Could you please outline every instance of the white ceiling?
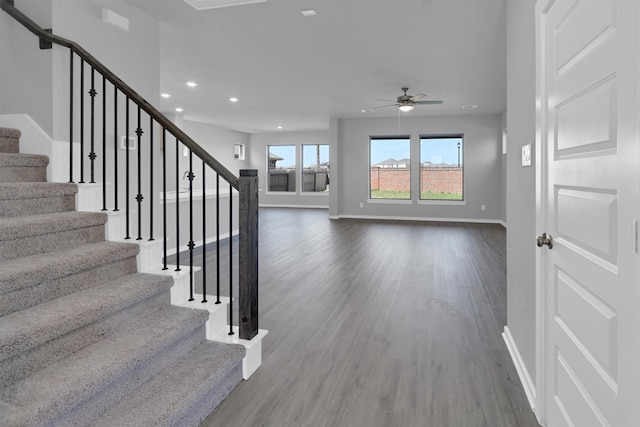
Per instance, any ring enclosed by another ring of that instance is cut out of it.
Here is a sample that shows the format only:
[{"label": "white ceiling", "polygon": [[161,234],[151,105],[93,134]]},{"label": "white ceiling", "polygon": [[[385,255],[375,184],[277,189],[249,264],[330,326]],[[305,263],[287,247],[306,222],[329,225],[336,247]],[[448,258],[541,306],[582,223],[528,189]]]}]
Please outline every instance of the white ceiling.
[{"label": "white ceiling", "polygon": [[[210,123],[234,130],[253,133],[276,131],[279,125],[283,131],[295,131],[328,129],[330,118],[395,117],[402,115],[500,114],[506,109],[506,0],[272,0],[262,3],[197,11],[182,0],[127,0],[161,21],[161,90],[172,94],[171,98],[161,101],[161,110],[170,111],[180,105],[186,119]],[[395,100],[404,85],[410,87],[409,94],[427,93],[428,99],[445,101],[442,105],[422,105],[408,113],[401,113],[394,107],[364,113],[360,110],[388,104],[375,98]],[[315,9],[317,16],[305,17],[300,12],[306,9]],[[477,110],[462,110],[465,104],[478,104]],[[188,88],[184,83],[190,80],[197,82],[197,88]],[[232,104],[229,97],[237,97],[239,102]]]}]

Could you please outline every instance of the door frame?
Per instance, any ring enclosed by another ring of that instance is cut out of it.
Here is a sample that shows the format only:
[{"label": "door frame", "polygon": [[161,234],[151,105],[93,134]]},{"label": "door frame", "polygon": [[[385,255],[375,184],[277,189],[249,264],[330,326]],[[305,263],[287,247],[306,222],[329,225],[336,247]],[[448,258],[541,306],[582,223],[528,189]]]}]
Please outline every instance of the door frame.
[{"label": "door frame", "polygon": [[[542,42],[541,34],[544,34],[546,23],[543,19],[544,14],[553,4],[556,0],[538,0],[535,5],[535,98],[536,102],[535,125],[535,147],[534,151],[535,167],[536,227],[536,235],[540,235],[547,229],[546,216],[547,203],[544,196],[547,180],[546,158],[547,152],[546,113],[546,78],[545,74],[546,66],[546,48]],[[545,391],[546,387],[546,338],[547,334],[546,313],[546,292],[545,281],[546,259],[544,250],[537,250],[535,258],[535,264],[536,308],[535,313],[536,323],[535,346],[536,350],[535,359],[536,366],[535,381],[535,405],[533,409],[538,421],[542,425],[546,425]],[[533,246],[535,236],[532,236],[531,242]]]}]

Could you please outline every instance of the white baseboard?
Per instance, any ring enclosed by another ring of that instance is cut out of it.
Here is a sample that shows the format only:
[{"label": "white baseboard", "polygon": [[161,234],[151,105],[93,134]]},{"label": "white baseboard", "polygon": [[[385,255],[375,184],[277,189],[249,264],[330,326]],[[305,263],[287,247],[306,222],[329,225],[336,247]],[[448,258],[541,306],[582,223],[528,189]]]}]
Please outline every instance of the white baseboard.
[{"label": "white baseboard", "polygon": [[339,215],[330,219],[362,219],[381,220],[404,221],[413,221],[436,222],[447,222],[470,223],[495,224],[500,224],[500,220],[488,219],[464,218],[447,218],[425,217],[410,217],[388,216],[364,215]]},{"label": "white baseboard", "polygon": [[534,413],[537,417],[536,408],[536,389],[533,381],[530,376],[515,342],[509,330],[508,326],[504,326],[504,331],[502,335],[512,360],[515,366],[531,408]]},{"label": "white baseboard", "polygon": [[262,204],[262,203],[258,205],[261,208],[284,208],[307,209],[329,209],[329,205],[301,205],[279,204]]}]

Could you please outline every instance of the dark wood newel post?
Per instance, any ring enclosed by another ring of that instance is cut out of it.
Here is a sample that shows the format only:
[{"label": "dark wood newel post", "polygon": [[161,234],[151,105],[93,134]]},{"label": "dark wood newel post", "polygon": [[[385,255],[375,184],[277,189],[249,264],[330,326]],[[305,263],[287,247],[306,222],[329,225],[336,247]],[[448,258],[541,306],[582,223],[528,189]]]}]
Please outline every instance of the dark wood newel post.
[{"label": "dark wood newel post", "polygon": [[239,331],[240,339],[250,340],[258,334],[258,177],[257,170],[240,170],[239,185],[239,320]]}]

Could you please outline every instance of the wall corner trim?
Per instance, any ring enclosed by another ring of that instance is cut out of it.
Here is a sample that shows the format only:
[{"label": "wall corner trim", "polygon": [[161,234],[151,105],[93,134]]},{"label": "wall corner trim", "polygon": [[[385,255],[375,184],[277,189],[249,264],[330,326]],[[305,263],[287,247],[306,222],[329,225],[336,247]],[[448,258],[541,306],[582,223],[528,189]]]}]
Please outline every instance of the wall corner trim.
[{"label": "wall corner trim", "polygon": [[536,389],[533,381],[530,376],[515,342],[507,325],[505,326],[502,335],[510,355],[518,374],[531,408],[540,424],[539,416],[536,410]]}]

